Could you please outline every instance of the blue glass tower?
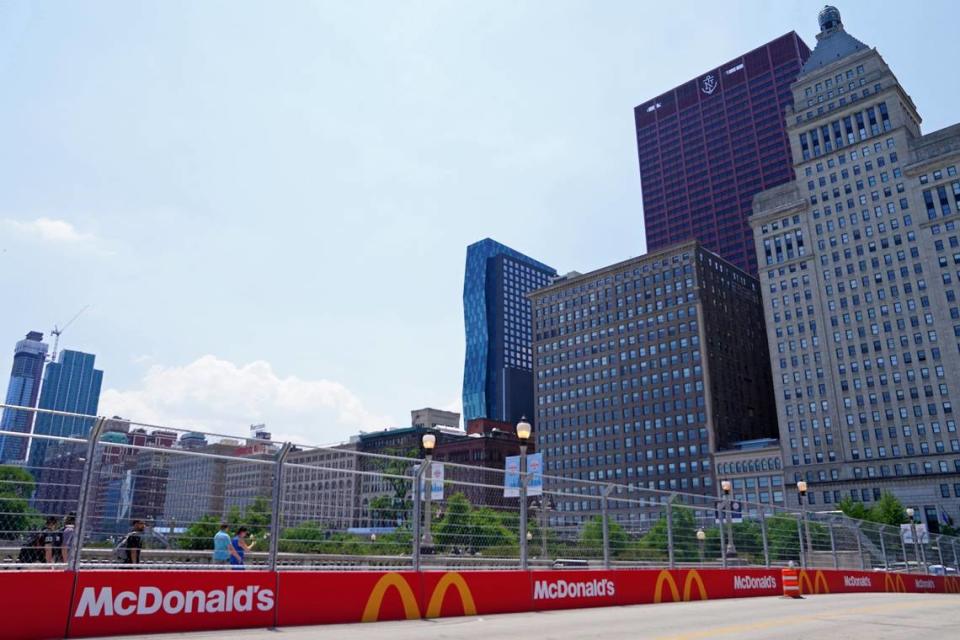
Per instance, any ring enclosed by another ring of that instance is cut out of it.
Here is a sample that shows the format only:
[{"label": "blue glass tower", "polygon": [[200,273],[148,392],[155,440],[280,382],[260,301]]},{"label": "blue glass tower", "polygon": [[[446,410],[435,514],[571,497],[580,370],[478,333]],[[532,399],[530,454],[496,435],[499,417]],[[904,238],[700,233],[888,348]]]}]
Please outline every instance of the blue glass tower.
[{"label": "blue glass tower", "polygon": [[[39,395],[44,364],[47,352],[47,344],[43,342],[43,333],[32,331],[27,334],[25,339],[18,342],[15,348],[12,371],[5,400],[5,404],[28,407],[36,407]],[[11,462],[19,462],[25,460],[28,441],[21,437],[0,435],[0,464]],[[30,412],[5,409],[0,420],[0,430],[24,433],[30,433],[34,420],[34,414]]]},{"label": "blue glass tower", "polygon": [[[59,361],[46,364],[38,408],[95,416],[98,408],[103,372],[94,368],[95,355],[65,350],[60,353]],[[94,424],[93,419],[45,414],[41,413],[35,419],[34,434],[46,435],[87,437]],[[35,440],[32,444],[29,456],[29,467],[42,468],[50,441]]]},{"label": "blue glass tower", "polygon": [[522,416],[533,417],[533,394],[530,303],[526,294],[548,284],[557,274],[556,270],[488,238],[467,247],[463,300],[466,341],[463,390],[463,412],[465,421],[481,418],[515,423]]}]

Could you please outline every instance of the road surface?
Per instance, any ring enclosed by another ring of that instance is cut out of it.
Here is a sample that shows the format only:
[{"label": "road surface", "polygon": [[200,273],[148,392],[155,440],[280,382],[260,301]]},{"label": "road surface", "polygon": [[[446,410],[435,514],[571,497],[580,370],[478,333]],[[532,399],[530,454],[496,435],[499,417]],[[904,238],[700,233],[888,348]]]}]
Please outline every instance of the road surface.
[{"label": "road surface", "polygon": [[927,638],[960,638],[960,595],[874,593],[812,596],[797,601],[774,598],[757,598],[541,612],[394,622],[281,628],[273,631],[260,629],[124,637],[157,640],[251,640],[263,638],[278,640],[491,640],[501,638],[531,638],[555,640],[577,640],[596,637],[606,640],[646,639],[657,640],[831,640]]}]

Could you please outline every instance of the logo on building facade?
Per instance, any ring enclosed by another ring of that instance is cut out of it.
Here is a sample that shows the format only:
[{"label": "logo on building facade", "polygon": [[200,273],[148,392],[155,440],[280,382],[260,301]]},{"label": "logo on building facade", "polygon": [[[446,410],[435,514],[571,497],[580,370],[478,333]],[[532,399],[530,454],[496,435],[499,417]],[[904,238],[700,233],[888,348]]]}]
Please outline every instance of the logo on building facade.
[{"label": "logo on building facade", "polygon": [[702,91],[706,94],[709,95],[715,92],[718,87],[718,82],[716,78],[713,74],[708,74],[703,80],[701,86]]}]

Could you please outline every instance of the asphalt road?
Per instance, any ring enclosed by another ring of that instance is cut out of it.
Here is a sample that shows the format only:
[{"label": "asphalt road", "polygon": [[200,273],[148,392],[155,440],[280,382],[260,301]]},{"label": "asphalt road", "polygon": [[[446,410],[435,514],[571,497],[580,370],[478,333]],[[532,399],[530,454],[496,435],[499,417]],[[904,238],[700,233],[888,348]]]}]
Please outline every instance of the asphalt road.
[{"label": "asphalt road", "polygon": [[251,630],[134,636],[128,638],[209,640],[213,639],[248,640],[263,638],[278,640],[429,640],[434,639],[467,640],[490,640],[501,638],[568,640],[598,637],[603,639],[702,640],[725,639],[748,640],[831,640],[927,638],[960,638],[960,595],[879,594],[813,595],[800,600],[756,598],[498,615],[411,621]]}]

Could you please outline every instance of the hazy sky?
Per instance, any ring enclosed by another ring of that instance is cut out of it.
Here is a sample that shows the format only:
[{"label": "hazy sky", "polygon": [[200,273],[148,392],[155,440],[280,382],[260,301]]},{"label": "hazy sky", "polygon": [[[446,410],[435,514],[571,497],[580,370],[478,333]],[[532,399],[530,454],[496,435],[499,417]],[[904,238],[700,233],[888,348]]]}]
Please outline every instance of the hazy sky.
[{"label": "hazy sky", "polygon": [[[466,245],[488,235],[562,271],[586,271],[645,252],[632,107],[792,29],[813,46],[820,2],[390,2],[51,2],[2,0],[0,12],[0,387],[5,385],[14,343],[31,329],[47,332],[87,304],[93,305],[64,335],[61,346],[92,352],[105,373],[101,412],[240,434],[248,423],[266,421],[276,434],[325,443],[359,430],[409,423],[409,410],[427,405],[459,409],[463,359],[462,280]],[[955,2],[843,2],[840,7],[848,32],[879,49],[911,94],[930,132],[959,120],[960,89],[951,80],[959,53]]]}]

